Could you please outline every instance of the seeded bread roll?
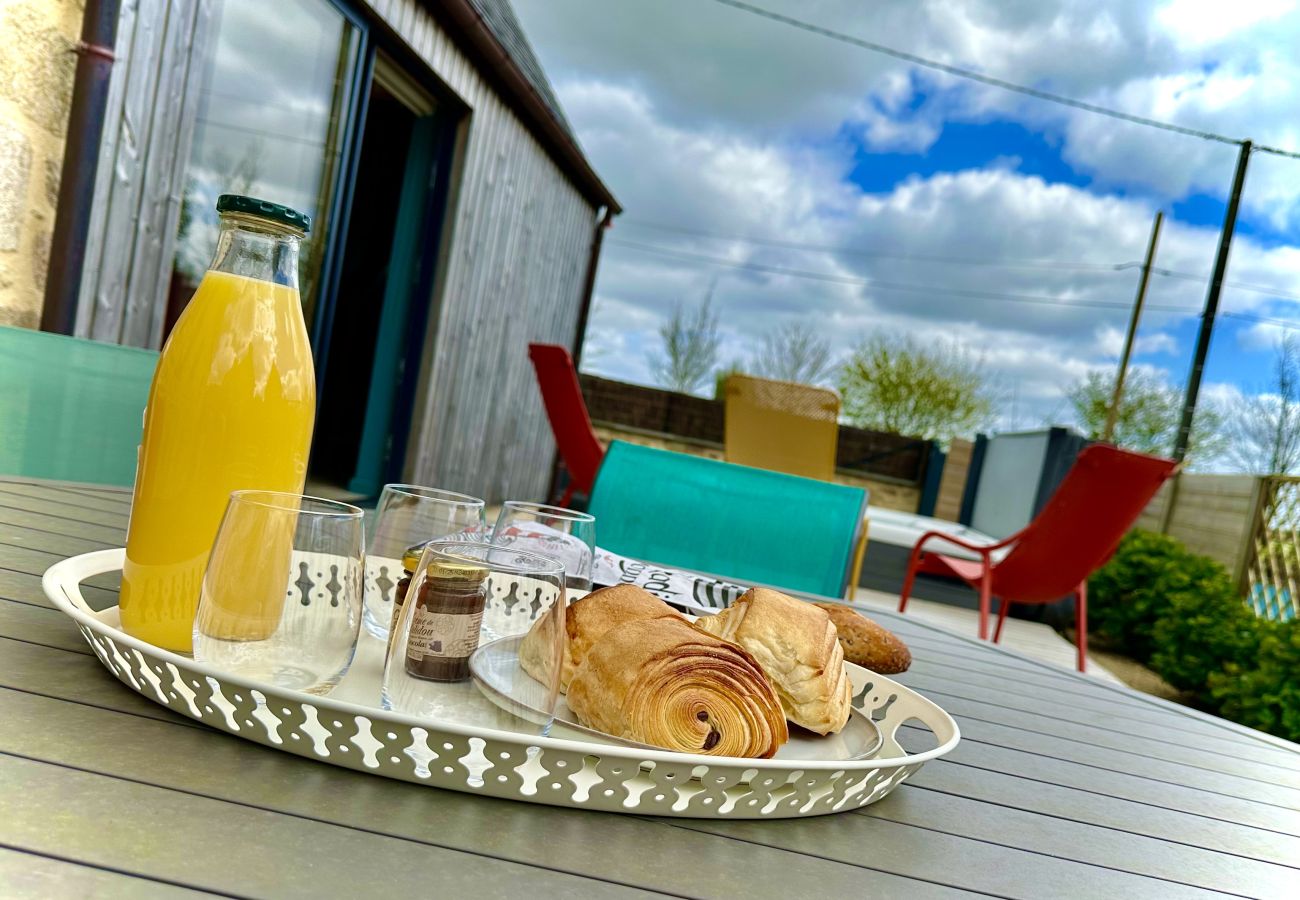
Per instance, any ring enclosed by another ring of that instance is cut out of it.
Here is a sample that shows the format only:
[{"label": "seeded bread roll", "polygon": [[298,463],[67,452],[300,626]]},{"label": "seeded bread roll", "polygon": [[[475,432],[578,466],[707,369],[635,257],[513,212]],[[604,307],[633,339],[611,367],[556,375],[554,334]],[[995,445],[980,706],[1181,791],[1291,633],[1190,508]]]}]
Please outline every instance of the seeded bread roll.
[{"label": "seeded bread roll", "polygon": [[840,644],[846,660],[881,674],[889,675],[905,672],[910,667],[911,655],[907,646],[891,632],[848,606],[840,604],[819,603],[815,605],[827,612],[836,628]]}]

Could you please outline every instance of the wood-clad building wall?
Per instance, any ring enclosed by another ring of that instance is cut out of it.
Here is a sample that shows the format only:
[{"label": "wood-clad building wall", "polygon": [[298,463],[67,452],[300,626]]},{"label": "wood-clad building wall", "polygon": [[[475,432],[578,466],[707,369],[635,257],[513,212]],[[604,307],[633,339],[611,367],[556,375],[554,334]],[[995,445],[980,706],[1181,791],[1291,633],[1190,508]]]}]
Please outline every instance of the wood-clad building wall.
[{"label": "wood-clad building wall", "polygon": [[[438,258],[429,312],[404,473],[406,480],[474,494],[494,503],[505,498],[544,499],[555,447],[527,355],[527,343],[538,340],[573,346],[581,315],[591,249],[600,210],[590,190],[582,190],[508,99],[491,61],[468,49],[430,9],[438,6],[418,0],[351,0],[353,6],[402,43],[464,108],[440,243],[423,251]],[[118,56],[103,139],[77,326],[78,336],[156,349],[161,344],[182,184],[193,130],[193,82],[213,21],[214,0],[125,0],[119,29]]]},{"label": "wood-clad building wall", "polygon": [[436,303],[407,460],[409,475],[415,481],[470,493],[493,502],[506,498],[542,499],[548,485],[554,444],[526,352],[530,340],[572,345],[578,323],[588,259],[598,213],[436,20],[416,0],[371,0],[371,7],[470,109],[464,125],[461,160],[448,217],[451,232],[434,299]]}]

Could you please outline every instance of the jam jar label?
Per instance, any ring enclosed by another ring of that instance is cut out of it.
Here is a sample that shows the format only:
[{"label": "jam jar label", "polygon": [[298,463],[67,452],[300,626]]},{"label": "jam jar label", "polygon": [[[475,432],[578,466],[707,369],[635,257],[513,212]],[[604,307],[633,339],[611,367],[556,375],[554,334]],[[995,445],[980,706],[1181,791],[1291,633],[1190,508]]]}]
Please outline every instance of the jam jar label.
[{"label": "jam jar label", "polygon": [[416,663],[428,657],[459,659],[467,658],[477,649],[483,613],[481,609],[471,613],[457,614],[431,612],[424,608],[416,608],[407,645],[407,658]]}]

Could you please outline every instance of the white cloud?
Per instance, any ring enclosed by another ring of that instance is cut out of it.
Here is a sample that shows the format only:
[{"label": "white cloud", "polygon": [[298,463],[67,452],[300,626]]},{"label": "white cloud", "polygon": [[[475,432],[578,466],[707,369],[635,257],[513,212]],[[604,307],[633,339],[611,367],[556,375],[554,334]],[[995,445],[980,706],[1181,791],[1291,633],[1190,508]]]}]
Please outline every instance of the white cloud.
[{"label": "white cloud", "polygon": [[[1134,342],[1134,353],[1139,354],[1154,353],[1171,354],[1177,352],[1178,346],[1174,336],[1166,332],[1160,332],[1143,334],[1140,327]],[[1096,335],[1096,345],[1098,352],[1108,357],[1119,357],[1122,353],[1126,331],[1107,323],[1099,328]]]},{"label": "white cloud", "polygon": [[[711,4],[679,0],[625,5],[600,16],[579,0],[514,0],[584,146],[627,209],[604,246],[585,368],[634,380],[649,380],[646,354],[658,345],[657,326],[678,302],[697,303],[711,288],[723,322],[723,362],[746,355],[766,330],[796,318],[819,330],[841,354],[872,329],[956,337],[980,351],[1021,427],[1058,417],[1067,385],[1095,369],[1110,368],[1119,350],[1155,208],[1198,191],[1224,196],[1236,149],[1127,125],[941,76]],[[1095,102],[1283,145],[1300,146],[1300,70],[1291,48],[1300,44],[1300,19],[1273,2],[1245,2],[1218,31],[1206,24],[1202,6],[1122,2],[1005,3],[998,0],[865,4],[843,0],[783,4],[770,0],[772,8],[901,48]],[[924,152],[949,121],[982,121],[997,117],[1018,121],[1060,143],[1065,160],[1095,180],[1086,188],[1025,175],[1015,147],[983,169],[909,177],[886,192],[868,194],[848,179],[855,166],[873,164],[853,146]],[[1153,276],[1136,348],[1138,356],[1168,356],[1166,376],[1181,382],[1191,349],[1173,337],[1200,313],[1218,231],[1167,218],[1156,266],[1202,278]],[[1288,317],[1300,303],[1267,292],[1300,295],[1300,248],[1260,244],[1238,234],[1227,277],[1266,289],[1224,288],[1222,310]],[[1300,227],[1300,163],[1256,155],[1247,184],[1245,215],[1266,216],[1275,228]],[[682,225],[713,237],[646,228],[654,222]],[[772,269],[822,273],[828,280],[805,279]],[[1242,341],[1265,340],[1263,327],[1243,331]],[[727,261],[715,266],[690,255]]]}]

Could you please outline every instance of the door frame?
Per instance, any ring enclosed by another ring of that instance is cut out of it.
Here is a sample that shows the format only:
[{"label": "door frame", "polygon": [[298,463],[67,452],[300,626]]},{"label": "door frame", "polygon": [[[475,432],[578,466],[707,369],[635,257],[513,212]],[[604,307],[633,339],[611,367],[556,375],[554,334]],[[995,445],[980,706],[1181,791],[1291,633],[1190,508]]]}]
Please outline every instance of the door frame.
[{"label": "door frame", "polygon": [[444,105],[390,56],[379,49],[374,62],[372,83],[381,85],[416,117],[410,140],[388,265],[360,441],[348,491],[375,497],[384,483],[400,480],[414,397],[413,372],[418,372],[429,303],[420,303],[431,292],[434,261],[426,248],[436,247],[443,217],[442,204],[438,202],[438,187],[447,164],[445,133],[449,126]]}]

